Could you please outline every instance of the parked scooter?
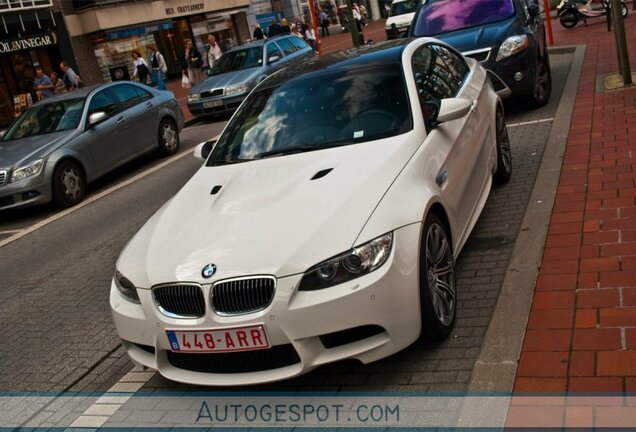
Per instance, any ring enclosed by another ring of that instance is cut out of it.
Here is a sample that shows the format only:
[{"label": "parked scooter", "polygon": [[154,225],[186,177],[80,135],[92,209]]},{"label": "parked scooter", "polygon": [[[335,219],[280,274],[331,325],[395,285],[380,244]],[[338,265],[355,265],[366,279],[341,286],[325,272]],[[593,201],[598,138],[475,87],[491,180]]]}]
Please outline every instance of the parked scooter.
[{"label": "parked scooter", "polygon": [[[584,24],[587,25],[587,19],[592,18],[602,17],[611,12],[610,0],[602,0],[603,9],[591,9],[591,0],[562,0],[560,4],[557,7],[557,15],[554,19],[559,18],[561,25],[566,28],[572,28],[576,26],[580,20],[583,20]],[[621,0],[622,17],[626,17],[628,14],[628,10],[625,1]]]}]

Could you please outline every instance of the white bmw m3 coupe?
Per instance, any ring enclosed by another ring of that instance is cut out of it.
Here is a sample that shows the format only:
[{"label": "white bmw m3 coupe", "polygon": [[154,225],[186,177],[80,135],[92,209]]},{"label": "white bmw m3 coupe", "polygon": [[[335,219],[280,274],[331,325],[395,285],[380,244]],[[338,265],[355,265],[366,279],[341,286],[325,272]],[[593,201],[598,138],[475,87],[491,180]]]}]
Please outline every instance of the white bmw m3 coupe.
[{"label": "white bmw m3 coupe", "polygon": [[366,363],[386,357],[423,338],[440,339],[449,335],[455,323],[458,296],[453,266],[484,206],[493,182],[506,182],[511,176],[511,153],[502,103],[494,91],[485,69],[435,38],[397,40],[324,56],[280,71],[262,82],[241,105],[217,140],[198,145],[194,154],[206,162],[189,182],[145,224],[120,254],[109,300],[118,334],[133,362],[156,370],[169,379],[190,384],[227,386],[269,382],[301,375],[321,365],[349,358]]}]

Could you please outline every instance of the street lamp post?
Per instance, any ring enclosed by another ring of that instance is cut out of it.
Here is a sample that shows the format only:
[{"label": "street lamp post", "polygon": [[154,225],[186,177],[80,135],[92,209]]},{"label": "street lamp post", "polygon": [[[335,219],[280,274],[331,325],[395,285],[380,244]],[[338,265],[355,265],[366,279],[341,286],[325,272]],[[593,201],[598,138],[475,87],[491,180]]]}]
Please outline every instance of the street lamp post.
[{"label": "street lamp post", "polygon": [[353,16],[353,11],[352,0],[347,0],[347,12],[349,19],[349,25],[354,47],[359,48],[360,44],[360,35],[358,31],[357,23]]},{"label": "street lamp post", "polygon": [[631,70],[627,48],[627,44],[624,23],[622,15],[622,8],[620,0],[612,0],[611,8],[614,22],[614,28],[620,72],[623,78],[623,84],[626,86],[632,84]]}]

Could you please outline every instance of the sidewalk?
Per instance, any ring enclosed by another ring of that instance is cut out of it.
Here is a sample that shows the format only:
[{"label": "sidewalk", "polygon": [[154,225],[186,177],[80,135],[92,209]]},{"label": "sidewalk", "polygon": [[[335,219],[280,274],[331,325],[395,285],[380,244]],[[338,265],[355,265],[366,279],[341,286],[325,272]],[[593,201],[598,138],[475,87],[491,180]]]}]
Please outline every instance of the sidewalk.
[{"label": "sidewalk", "polygon": [[[323,54],[353,47],[352,37],[350,33],[341,33],[338,26],[331,26],[332,35],[321,39],[322,44]],[[194,118],[187,107],[187,95],[189,90],[181,88],[181,78],[166,81],[166,89],[173,92],[183,112],[186,121]],[[364,28],[363,33],[365,40],[372,39],[375,43],[386,39],[386,34],[384,28],[385,19],[382,19],[377,21],[371,22],[368,26]]]},{"label": "sidewalk", "polygon": [[[558,23],[553,21],[555,45],[586,44],[586,50],[555,201],[516,378],[515,392],[636,392],[636,87],[612,91],[603,89],[604,74],[618,72],[614,33],[608,33],[604,18],[570,30],[563,29]],[[636,20],[631,14],[625,21],[632,70],[636,69]],[[586,426],[592,425],[592,409],[576,417]],[[565,424],[576,425],[576,418],[570,422]]]}]

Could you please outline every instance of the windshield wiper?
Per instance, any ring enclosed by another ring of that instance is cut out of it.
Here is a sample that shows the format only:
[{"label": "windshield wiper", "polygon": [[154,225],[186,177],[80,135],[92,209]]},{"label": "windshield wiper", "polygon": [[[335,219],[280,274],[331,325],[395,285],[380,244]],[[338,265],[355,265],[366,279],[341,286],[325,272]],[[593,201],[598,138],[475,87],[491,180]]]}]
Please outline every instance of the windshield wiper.
[{"label": "windshield wiper", "polygon": [[264,152],[257,155],[254,159],[260,159],[269,157],[274,156],[286,155],[299,153],[312,151],[341,146],[351,144],[351,142],[340,142],[338,143],[333,143],[322,145],[318,145],[302,144],[298,146],[275,150]]},{"label": "windshield wiper", "polygon": [[212,161],[207,164],[207,166],[218,166],[222,165],[239,163],[244,162],[251,160],[252,159],[234,159],[232,160],[222,160]]}]

